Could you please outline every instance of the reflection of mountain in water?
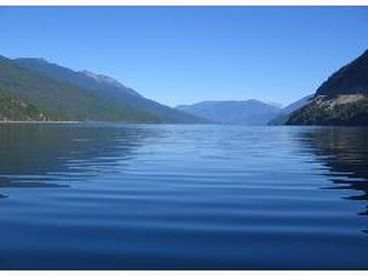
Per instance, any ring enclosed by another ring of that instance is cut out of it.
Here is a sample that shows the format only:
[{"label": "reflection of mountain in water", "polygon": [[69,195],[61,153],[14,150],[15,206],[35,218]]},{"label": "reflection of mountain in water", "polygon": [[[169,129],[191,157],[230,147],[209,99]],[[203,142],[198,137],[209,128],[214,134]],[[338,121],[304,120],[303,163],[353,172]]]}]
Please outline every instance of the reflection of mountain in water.
[{"label": "reflection of mountain in water", "polygon": [[[317,128],[302,133],[302,139],[312,146],[313,152],[317,155],[318,159],[324,163],[329,168],[330,172],[329,176],[336,185],[333,189],[348,189],[361,192],[361,194],[348,197],[347,199],[356,200],[368,201],[368,128]],[[359,214],[362,215],[368,215],[368,210]]]},{"label": "reflection of mountain in water", "polygon": [[112,170],[119,165],[119,170],[124,165],[124,161],[128,161],[134,156],[134,151],[140,144],[142,140],[150,135],[150,129],[130,127],[115,127],[99,125],[55,125],[51,124],[41,125],[0,125],[0,187],[55,187],[66,186],[51,182],[64,179],[70,181],[92,176],[99,172]]}]

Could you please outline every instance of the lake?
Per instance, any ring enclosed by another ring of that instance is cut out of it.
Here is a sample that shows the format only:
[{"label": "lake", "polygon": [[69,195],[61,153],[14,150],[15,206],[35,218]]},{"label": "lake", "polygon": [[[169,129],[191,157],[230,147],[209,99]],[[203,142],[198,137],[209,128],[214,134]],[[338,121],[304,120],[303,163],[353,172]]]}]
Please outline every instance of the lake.
[{"label": "lake", "polygon": [[259,127],[212,125],[121,125],[90,124],[0,124],[0,269],[368,269],[368,128],[300,127]]}]

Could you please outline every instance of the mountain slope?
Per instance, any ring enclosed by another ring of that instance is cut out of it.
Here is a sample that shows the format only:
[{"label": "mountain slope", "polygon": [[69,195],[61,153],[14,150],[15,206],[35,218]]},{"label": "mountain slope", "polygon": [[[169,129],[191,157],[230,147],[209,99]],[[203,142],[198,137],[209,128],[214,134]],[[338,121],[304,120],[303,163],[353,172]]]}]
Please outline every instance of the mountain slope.
[{"label": "mountain slope", "polygon": [[318,88],[316,92],[316,96],[325,96],[332,97],[345,94],[368,94],[368,49],[362,55],[350,63],[348,65],[344,66],[332,75]]},{"label": "mountain slope", "polygon": [[95,74],[88,71],[84,71],[78,72],[62,66],[48,62],[42,59],[32,58],[22,58],[13,60],[20,66],[33,70],[59,81],[77,86],[82,89],[86,89],[101,97],[108,102],[113,102],[118,105],[127,106],[135,110],[151,114],[153,116],[159,118],[160,122],[169,123],[203,123],[207,121],[194,116],[174,109],[143,97],[132,89],[126,87],[113,78],[107,76]]},{"label": "mountain slope", "polygon": [[20,100],[14,97],[10,96],[0,88],[0,121],[40,121],[57,120],[61,120],[62,118],[53,114],[44,111],[39,109],[33,105]]},{"label": "mountain slope", "polygon": [[290,104],[281,110],[279,114],[268,123],[270,125],[282,125],[286,123],[293,112],[308,104],[312,99],[314,95],[312,94],[304,97]]},{"label": "mountain slope", "polygon": [[287,121],[286,124],[291,125],[343,125],[347,126],[352,125],[368,126],[368,49],[362,55],[352,62],[340,69],[328,78],[317,90],[311,102],[294,112]]},{"label": "mountain slope", "polygon": [[205,118],[214,122],[228,124],[260,125],[265,125],[273,118],[277,115],[280,110],[280,108],[273,105],[266,104],[256,100],[249,100],[245,101],[206,101],[190,105],[181,105],[177,107],[180,110]]},{"label": "mountain slope", "polygon": [[40,58],[20,58],[12,60],[17,64],[21,66],[44,74],[57,80],[73,84],[88,90],[93,90],[100,93],[104,92],[103,95],[109,97],[114,97],[120,93],[125,93],[133,95],[139,96],[139,94],[133,90],[124,86],[114,79],[110,77],[103,75],[98,75],[86,70],[85,71],[77,72],[65,67],[56,64],[50,63],[44,59]]},{"label": "mountain slope", "polygon": [[342,95],[336,96],[330,99],[327,99],[323,97],[315,97],[312,102],[299,110],[293,113],[285,124],[292,125],[330,125],[353,126],[368,126],[368,95],[356,94],[354,95]]},{"label": "mountain slope", "polygon": [[126,105],[124,106],[107,101],[90,91],[70,84],[55,80],[26,68],[19,66],[9,59],[0,56],[0,88],[7,93],[8,96],[17,98],[47,112],[53,113],[67,120],[85,120],[108,121],[141,122],[159,122],[158,118],[147,113],[136,110]]}]

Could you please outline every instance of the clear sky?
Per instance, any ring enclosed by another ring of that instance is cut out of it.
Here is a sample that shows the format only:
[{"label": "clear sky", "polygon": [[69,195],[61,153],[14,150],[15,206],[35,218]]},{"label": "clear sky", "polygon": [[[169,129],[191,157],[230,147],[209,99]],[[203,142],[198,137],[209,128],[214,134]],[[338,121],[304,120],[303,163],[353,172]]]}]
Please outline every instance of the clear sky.
[{"label": "clear sky", "polygon": [[358,7],[140,7],[0,7],[0,54],[11,58],[20,57],[41,57],[79,71],[85,69],[112,76],[147,97],[172,106],[192,103],[204,100],[245,100],[251,98],[287,104],[313,92],[335,70],[360,55],[368,46],[368,7]]}]

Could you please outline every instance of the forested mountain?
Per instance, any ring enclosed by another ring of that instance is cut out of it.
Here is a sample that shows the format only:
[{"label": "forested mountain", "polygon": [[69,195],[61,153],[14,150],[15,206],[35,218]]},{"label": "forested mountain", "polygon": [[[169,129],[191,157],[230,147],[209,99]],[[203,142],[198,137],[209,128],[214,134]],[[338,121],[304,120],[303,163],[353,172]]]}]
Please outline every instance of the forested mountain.
[{"label": "forested mountain", "polygon": [[137,122],[160,122],[158,118],[146,112],[134,109],[127,105],[113,103],[97,95],[92,91],[67,83],[53,79],[45,75],[20,66],[16,64],[11,60],[4,57],[0,57],[0,87],[5,95],[16,98],[39,109],[44,110],[66,120],[73,120],[114,121]]},{"label": "forested mountain", "polygon": [[89,71],[82,71],[78,72],[62,66],[48,62],[43,59],[35,58],[20,58],[13,61],[18,65],[36,72],[58,81],[72,85],[84,90],[88,90],[92,95],[100,97],[105,101],[137,112],[141,112],[145,114],[149,114],[152,118],[157,118],[159,122],[166,123],[202,123],[207,121],[194,116],[174,109],[149,99],[142,97],[139,93],[132,89],[126,87],[116,80],[107,76],[93,73]]},{"label": "forested mountain", "polygon": [[0,121],[39,121],[58,120],[62,120],[63,118],[40,109],[31,104],[29,104],[14,97],[10,96],[0,88]]}]

